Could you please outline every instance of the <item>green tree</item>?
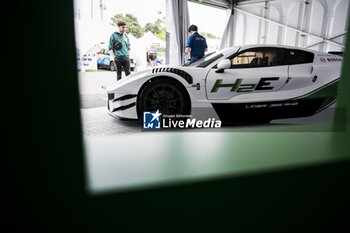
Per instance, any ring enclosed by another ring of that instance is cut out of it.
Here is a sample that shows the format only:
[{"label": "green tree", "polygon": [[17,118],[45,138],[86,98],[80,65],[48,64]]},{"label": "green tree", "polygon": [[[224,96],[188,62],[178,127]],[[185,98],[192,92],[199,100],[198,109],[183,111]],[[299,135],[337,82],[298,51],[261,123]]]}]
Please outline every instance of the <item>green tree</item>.
[{"label": "green tree", "polygon": [[154,34],[159,34],[163,31],[165,30],[165,17],[161,18],[158,18],[155,22],[151,23],[149,22],[145,25],[144,29],[146,33],[147,32],[149,31],[153,33]]},{"label": "green tree", "polygon": [[143,27],[139,24],[137,17],[136,17],[133,15],[128,13],[123,16],[123,14],[117,14],[115,15],[111,18],[112,22],[111,24],[114,26],[117,26],[117,23],[120,21],[125,21],[127,25],[126,29],[126,33],[128,34],[132,34],[135,38],[139,38],[143,36],[144,35],[144,31]]},{"label": "green tree", "polygon": [[166,41],[166,29],[165,28],[159,33],[155,34],[155,36],[164,41]]},{"label": "green tree", "polygon": [[164,41],[166,40],[166,34],[165,21],[165,17],[161,18],[158,18],[155,22],[151,23],[151,22],[146,23],[145,28],[144,26],[144,31],[147,32],[152,32],[155,36]]},{"label": "green tree", "polygon": [[212,33],[201,32],[200,34],[205,37],[209,39],[219,39],[221,38],[216,36]]}]

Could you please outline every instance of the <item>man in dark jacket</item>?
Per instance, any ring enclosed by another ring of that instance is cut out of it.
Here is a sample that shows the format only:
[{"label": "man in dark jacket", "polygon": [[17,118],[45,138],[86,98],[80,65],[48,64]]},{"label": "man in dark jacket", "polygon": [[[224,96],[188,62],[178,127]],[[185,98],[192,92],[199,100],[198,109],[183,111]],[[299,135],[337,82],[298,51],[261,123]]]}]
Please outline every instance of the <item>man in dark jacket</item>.
[{"label": "man in dark jacket", "polygon": [[186,44],[185,54],[187,54],[190,52],[191,59],[191,63],[196,61],[204,57],[205,52],[207,52],[208,51],[205,37],[201,36],[198,32],[198,27],[195,25],[191,25],[188,30],[190,34],[190,36]]},{"label": "man in dark jacket", "polygon": [[122,73],[122,69],[123,67],[126,75],[126,76],[130,75],[130,62],[129,58],[130,44],[129,39],[125,32],[126,28],[126,24],[124,21],[120,21],[117,23],[118,29],[118,31],[114,32],[110,37],[109,46],[109,50],[115,62],[116,66],[117,77],[117,81],[121,79]]}]

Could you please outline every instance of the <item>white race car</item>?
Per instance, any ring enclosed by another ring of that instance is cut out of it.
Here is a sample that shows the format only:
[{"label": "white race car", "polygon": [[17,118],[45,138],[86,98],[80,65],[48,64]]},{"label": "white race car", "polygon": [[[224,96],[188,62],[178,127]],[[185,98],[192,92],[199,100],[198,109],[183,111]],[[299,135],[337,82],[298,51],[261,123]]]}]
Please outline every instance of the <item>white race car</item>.
[{"label": "white race car", "polygon": [[182,66],[167,66],[148,69],[131,75],[119,81],[107,88],[108,96],[108,111],[113,116],[130,119],[141,119],[144,111],[158,111],[164,114],[174,114],[189,115],[194,108],[213,108],[222,122],[236,122],[265,123],[275,119],[302,117],[310,116],[325,109],[336,101],[337,87],[341,71],[342,57],[334,54],[315,51],[293,47],[273,45],[251,45],[225,49],[208,55],[196,62]]}]

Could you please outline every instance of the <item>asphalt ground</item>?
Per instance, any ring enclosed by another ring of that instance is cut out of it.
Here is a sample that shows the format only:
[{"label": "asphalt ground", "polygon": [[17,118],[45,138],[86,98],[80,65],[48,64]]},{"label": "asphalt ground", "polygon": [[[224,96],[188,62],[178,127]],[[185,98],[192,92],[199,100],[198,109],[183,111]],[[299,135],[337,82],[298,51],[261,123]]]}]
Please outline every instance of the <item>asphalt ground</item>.
[{"label": "asphalt ground", "polygon": [[[106,70],[100,70],[97,72],[93,72],[79,73],[79,88],[81,104],[81,111],[83,131],[84,136],[92,137],[107,136],[125,134],[146,133],[142,129],[141,123],[139,121],[131,120],[123,120],[110,116],[107,112],[107,97],[106,90],[101,87],[104,86],[108,86],[112,84],[116,81],[116,73]],[[331,107],[311,117],[277,120],[272,121],[268,126],[272,131],[280,126],[294,124],[296,125],[301,124],[319,122],[332,122],[334,115],[334,106]],[[226,132],[235,131],[249,131],[252,126],[227,126],[220,129],[210,130],[205,131],[228,131]],[[190,129],[188,130],[196,131],[201,129]],[[123,73],[122,79],[125,74]]]},{"label": "asphalt ground", "polygon": [[[101,107],[105,107],[107,103],[107,99],[106,90],[101,87],[104,86],[108,86],[113,84],[116,80],[116,72],[109,71],[107,70],[103,70],[99,69],[98,72],[84,72],[78,73],[79,81],[79,91],[80,95],[81,109],[88,109]],[[126,77],[125,76],[124,72],[122,77]]]},{"label": "asphalt ground", "polygon": [[[138,121],[128,120],[121,120],[108,115],[107,110],[107,97],[106,90],[101,86],[108,86],[113,84],[116,80],[116,72],[99,69],[98,72],[92,72],[80,73],[78,74],[79,80],[79,88],[81,108],[82,125],[84,136],[103,136],[132,133],[141,132],[140,124]],[[122,78],[126,76],[123,71]]]}]

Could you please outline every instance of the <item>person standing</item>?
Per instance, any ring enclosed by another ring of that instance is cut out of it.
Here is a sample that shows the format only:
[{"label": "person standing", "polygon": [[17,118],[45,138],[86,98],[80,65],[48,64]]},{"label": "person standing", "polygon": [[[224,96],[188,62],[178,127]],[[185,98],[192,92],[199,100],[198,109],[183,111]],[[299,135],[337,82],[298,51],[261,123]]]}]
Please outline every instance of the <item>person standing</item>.
[{"label": "person standing", "polygon": [[147,67],[148,69],[150,66],[150,55],[149,51],[146,51],[146,55]]},{"label": "person standing", "polygon": [[126,28],[126,24],[124,21],[120,21],[117,23],[118,31],[114,32],[110,37],[109,46],[109,50],[113,59],[114,59],[116,65],[117,81],[121,79],[122,73],[122,68],[123,68],[126,76],[130,75],[130,61],[129,57],[130,51],[130,44],[129,39],[125,32]]},{"label": "person standing", "polygon": [[189,53],[190,51],[190,59],[191,63],[196,61],[204,57],[205,52],[209,51],[208,50],[206,41],[205,37],[201,36],[198,32],[198,27],[195,25],[191,25],[188,30],[190,34],[190,36],[186,44],[186,48],[184,53],[185,55]]}]

